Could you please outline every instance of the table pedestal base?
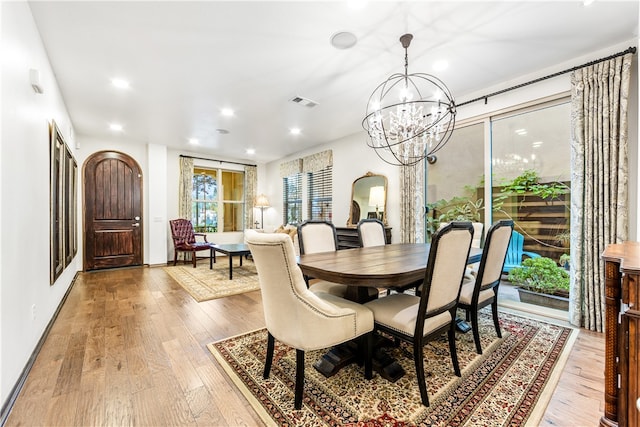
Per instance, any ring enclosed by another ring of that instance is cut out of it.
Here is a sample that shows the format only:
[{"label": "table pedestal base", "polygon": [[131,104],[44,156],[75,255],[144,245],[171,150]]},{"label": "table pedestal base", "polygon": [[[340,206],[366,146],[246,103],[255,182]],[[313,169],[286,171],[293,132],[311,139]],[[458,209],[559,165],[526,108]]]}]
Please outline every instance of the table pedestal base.
[{"label": "table pedestal base", "polygon": [[[334,375],[342,368],[352,363],[357,363],[362,366],[363,358],[359,353],[356,341],[350,341],[334,347],[322,356],[319,360],[314,363],[314,368],[328,378]],[[397,361],[383,351],[381,347],[389,346],[390,341],[384,337],[377,336],[374,348],[372,364],[374,370],[383,378],[391,382],[395,382],[405,374],[404,370]]]}]

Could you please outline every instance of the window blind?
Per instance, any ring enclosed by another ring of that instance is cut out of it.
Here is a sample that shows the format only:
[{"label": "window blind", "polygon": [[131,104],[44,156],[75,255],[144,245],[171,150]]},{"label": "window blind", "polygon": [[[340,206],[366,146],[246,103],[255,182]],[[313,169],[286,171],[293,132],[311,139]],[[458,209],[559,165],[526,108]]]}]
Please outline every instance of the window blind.
[{"label": "window blind", "polygon": [[327,167],[314,172],[308,173],[308,210],[310,219],[325,220],[332,221],[332,166]]},{"label": "window blind", "polygon": [[296,173],[283,178],[283,224],[297,224],[302,221],[302,173]]}]

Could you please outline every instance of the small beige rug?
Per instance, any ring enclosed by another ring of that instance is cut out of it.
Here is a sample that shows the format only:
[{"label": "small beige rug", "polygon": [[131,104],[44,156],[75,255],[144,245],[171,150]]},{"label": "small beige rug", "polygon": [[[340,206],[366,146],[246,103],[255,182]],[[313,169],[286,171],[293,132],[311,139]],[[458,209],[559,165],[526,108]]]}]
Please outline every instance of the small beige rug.
[{"label": "small beige rug", "polygon": [[250,260],[243,260],[243,266],[239,266],[239,259],[234,256],[233,279],[229,281],[229,266],[227,257],[218,257],[217,263],[213,264],[213,270],[209,269],[207,265],[199,265],[195,268],[190,265],[164,267],[164,270],[198,302],[254,291],[259,289],[258,277],[254,263]]}]

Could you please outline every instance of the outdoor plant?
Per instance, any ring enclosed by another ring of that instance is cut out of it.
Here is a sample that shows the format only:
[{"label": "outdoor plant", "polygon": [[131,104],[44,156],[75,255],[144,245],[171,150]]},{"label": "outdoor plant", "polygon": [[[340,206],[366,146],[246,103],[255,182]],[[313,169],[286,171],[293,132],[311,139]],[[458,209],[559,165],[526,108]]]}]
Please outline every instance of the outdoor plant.
[{"label": "outdoor plant", "polygon": [[493,199],[493,210],[500,210],[506,199],[513,195],[522,195],[524,200],[527,194],[537,196],[544,200],[558,199],[563,194],[569,192],[569,186],[559,182],[540,183],[540,178],[536,170],[527,170],[510,181],[506,182],[501,185],[501,193]]},{"label": "outdoor plant", "polygon": [[569,268],[570,259],[570,255],[565,253],[566,254],[562,254],[559,259],[558,264],[564,268],[567,269]]},{"label": "outdoor plant", "polygon": [[426,221],[427,231],[430,235],[437,231],[442,222],[462,221],[481,222],[481,214],[483,207],[483,199],[474,200],[471,196],[473,192],[471,188],[465,187],[465,190],[470,196],[456,196],[448,200],[441,199],[433,203],[427,204],[428,211],[432,214],[426,216]]},{"label": "outdoor plant", "polygon": [[514,268],[508,273],[508,280],[516,284],[522,288],[535,292],[546,294],[562,296],[568,296],[569,292],[569,273],[564,269],[558,266],[554,260],[546,257],[524,259],[522,266]]}]

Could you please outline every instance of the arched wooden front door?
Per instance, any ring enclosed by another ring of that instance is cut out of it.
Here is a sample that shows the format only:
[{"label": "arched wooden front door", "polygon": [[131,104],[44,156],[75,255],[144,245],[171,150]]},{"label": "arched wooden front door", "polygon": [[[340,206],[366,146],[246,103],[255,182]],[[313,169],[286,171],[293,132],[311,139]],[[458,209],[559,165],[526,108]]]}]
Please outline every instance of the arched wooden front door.
[{"label": "arched wooden front door", "polygon": [[84,199],[84,270],[90,270],[140,265],[142,264],[142,172],[137,162],[126,154],[112,151],[104,151],[93,154],[85,163],[83,177]]}]

